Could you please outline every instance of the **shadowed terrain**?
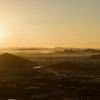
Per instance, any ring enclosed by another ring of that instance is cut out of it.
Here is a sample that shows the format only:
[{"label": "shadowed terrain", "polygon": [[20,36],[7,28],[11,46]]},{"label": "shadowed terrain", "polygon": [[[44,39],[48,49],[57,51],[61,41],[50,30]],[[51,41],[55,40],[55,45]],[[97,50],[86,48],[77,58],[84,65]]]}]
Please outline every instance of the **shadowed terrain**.
[{"label": "shadowed terrain", "polygon": [[32,58],[32,54],[31,56],[31,60],[29,56],[22,57],[8,53],[5,53],[0,55],[0,99],[3,100],[99,100],[100,98],[100,63],[98,58],[97,60],[95,56],[100,56],[98,55],[93,55],[86,57],[79,57],[79,55],[74,57],[63,57],[63,55],[61,53],[59,57],[48,54],[39,56],[35,54],[36,60],[33,56],[33,61]]},{"label": "shadowed terrain", "polygon": [[14,72],[14,73],[19,71],[19,73],[24,72],[32,71],[33,67],[37,66],[39,65],[31,61],[24,58],[20,57],[7,53],[4,54],[0,55],[0,71],[3,72],[3,71],[8,73],[9,72]]}]

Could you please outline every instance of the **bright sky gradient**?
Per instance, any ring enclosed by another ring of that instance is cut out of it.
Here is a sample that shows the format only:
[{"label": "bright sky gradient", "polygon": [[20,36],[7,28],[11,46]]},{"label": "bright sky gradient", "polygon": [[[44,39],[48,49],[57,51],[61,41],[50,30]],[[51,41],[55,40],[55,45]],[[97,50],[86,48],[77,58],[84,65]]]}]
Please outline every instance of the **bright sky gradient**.
[{"label": "bright sky gradient", "polygon": [[100,0],[0,0],[0,47],[83,47],[81,48],[87,47],[96,48],[100,48]]}]

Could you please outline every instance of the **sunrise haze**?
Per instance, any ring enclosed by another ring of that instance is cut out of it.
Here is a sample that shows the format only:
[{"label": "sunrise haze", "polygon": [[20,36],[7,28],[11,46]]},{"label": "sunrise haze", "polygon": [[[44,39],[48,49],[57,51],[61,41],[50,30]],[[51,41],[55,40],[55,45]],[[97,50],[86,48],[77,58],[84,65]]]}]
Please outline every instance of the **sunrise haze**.
[{"label": "sunrise haze", "polygon": [[0,0],[0,47],[59,47],[77,47],[82,48],[86,47],[95,48],[100,48],[100,0]]}]

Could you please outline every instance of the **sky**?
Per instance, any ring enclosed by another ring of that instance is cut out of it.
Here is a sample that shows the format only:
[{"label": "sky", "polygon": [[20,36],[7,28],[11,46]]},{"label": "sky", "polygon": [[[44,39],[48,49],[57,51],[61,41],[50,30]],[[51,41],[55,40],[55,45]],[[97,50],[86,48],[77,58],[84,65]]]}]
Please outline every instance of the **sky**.
[{"label": "sky", "polygon": [[0,47],[69,47],[88,48],[100,48],[100,0],[0,0]]}]

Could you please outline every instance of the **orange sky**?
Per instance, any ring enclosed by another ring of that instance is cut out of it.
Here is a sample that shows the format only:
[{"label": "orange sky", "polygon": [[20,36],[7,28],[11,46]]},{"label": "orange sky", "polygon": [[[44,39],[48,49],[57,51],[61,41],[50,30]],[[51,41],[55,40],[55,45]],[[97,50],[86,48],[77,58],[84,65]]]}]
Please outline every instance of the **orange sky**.
[{"label": "orange sky", "polygon": [[60,46],[65,47],[85,47],[100,48],[100,0],[0,0],[0,47],[56,47]]}]

